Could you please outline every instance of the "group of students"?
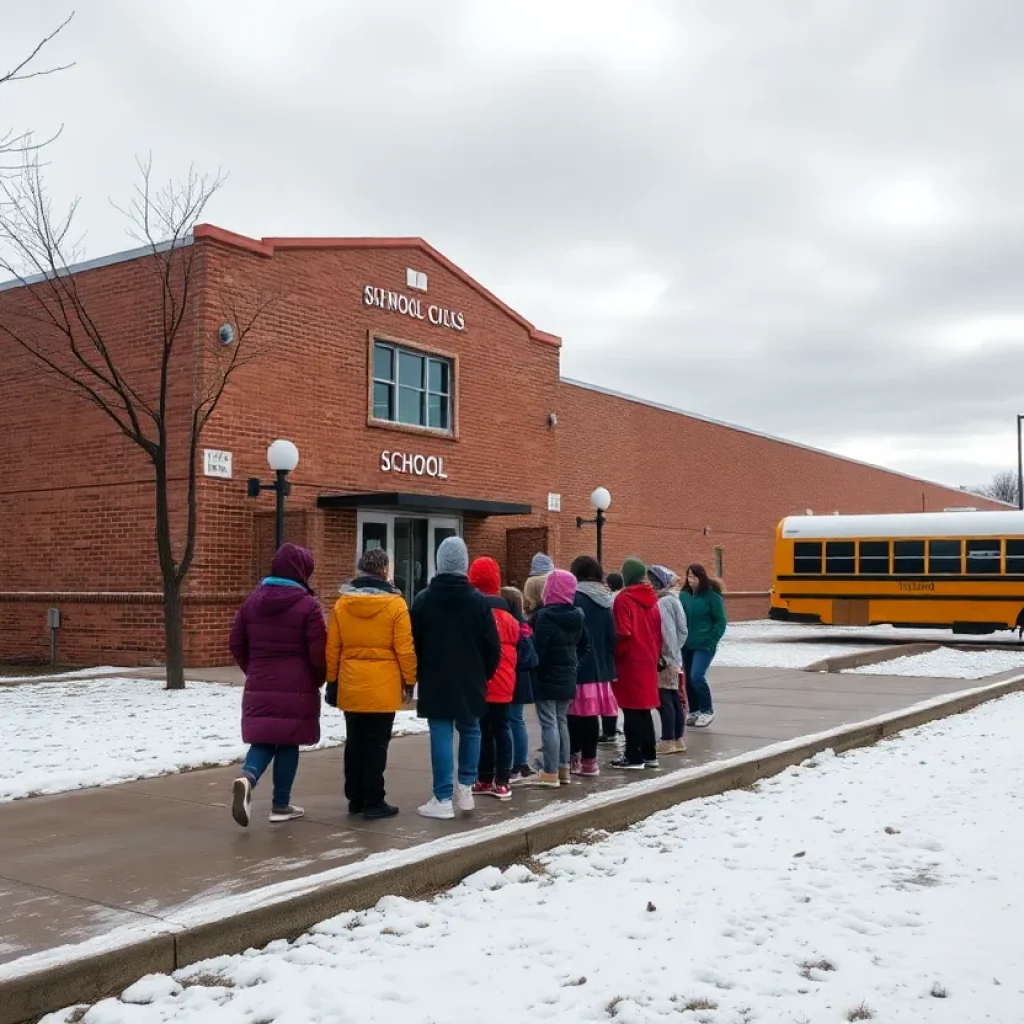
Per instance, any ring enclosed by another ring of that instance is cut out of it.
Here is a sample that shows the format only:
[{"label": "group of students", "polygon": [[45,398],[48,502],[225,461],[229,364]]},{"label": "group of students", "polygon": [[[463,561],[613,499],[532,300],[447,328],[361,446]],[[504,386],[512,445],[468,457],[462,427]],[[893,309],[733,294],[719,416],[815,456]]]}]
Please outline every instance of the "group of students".
[{"label": "group of students", "polygon": [[[246,677],[242,703],[242,737],[250,747],[232,794],[232,816],[242,827],[250,824],[253,789],[272,764],[271,822],[290,821],[305,813],[290,800],[301,746],[319,743],[320,700],[345,713],[344,786],[350,814],[376,821],[399,813],[386,799],[384,776],[395,713],[416,694],[418,716],[428,721],[433,782],[431,799],[418,809],[424,817],[446,820],[473,809],[477,795],[510,801],[515,784],[557,788],[578,777],[599,776],[598,745],[617,744],[619,712],[623,720],[624,747],[609,764],[619,770],[660,769],[660,757],[685,752],[684,728],[710,726],[715,714],[706,674],[727,625],[720,585],[697,563],[681,578],[665,567],[630,558],[605,581],[602,567],[589,555],[576,558],[569,571],[557,569],[548,555],[536,554],[523,590],[502,586],[499,567],[490,557],[470,561],[465,542],[453,536],[438,546],[435,576],[409,607],[392,582],[388,554],[378,547],[362,554],[357,577],[343,586],[326,622],[311,586],[313,556],[307,549],[285,543],[275,555],[270,573],[239,608],[230,633],[230,651]],[[524,708],[533,703],[541,730],[540,758],[531,766]],[[651,711],[659,709],[663,734],[657,742]]]}]

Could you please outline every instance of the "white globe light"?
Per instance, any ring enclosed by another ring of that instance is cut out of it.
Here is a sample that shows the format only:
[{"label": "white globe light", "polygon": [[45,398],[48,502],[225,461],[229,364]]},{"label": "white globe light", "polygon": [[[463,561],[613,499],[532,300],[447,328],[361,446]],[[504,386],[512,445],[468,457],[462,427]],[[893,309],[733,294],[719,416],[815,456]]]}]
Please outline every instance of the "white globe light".
[{"label": "white globe light", "polygon": [[607,511],[611,503],[611,496],[609,491],[603,487],[598,487],[592,492],[591,499],[591,503],[594,509],[603,512]]},{"label": "white globe light", "polygon": [[288,472],[293,472],[299,461],[299,452],[294,443],[285,439],[277,439],[268,447],[267,458],[270,468],[275,472],[283,471]]}]

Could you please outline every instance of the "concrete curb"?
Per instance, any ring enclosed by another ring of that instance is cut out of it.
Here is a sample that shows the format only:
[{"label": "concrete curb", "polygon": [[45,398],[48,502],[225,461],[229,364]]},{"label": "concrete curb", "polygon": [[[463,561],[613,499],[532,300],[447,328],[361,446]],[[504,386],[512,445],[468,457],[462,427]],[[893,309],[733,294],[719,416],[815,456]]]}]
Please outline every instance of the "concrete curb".
[{"label": "concrete curb", "polygon": [[777,753],[753,755],[655,789],[631,792],[629,787],[611,799],[552,820],[524,824],[523,829],[486,837],[480,841],[369,875],[328,884],[218,920],[177,930],[169,923],[167,934],[151,935],[129,945],[85,955],[17,977],[0,980],[0,1024],[27,1024],[47,1013],[78,1003],[90,1003],[119,992],[148,973],[173,971],[211,957],[261,947],[276,939],[297,937],[317,923],[345,911],[371,908],[386,894],[420,899],[450,887],[486,866],[505,867],[561,845],[586,838],[593,830],[620,831],[656,812],[687,801],[742,788],[771,777],[829,748],[839,753],[868,745],[928,722],[966,712],[982,704],[1024,690],[1024,675],[976,690],[817,736]]},{"label": "concrete curb", "polygon": [[819,661],[805,667],[804,671],[811,673],[834,673],[930,652],[942,648],[942,643],[918,643],[895,645],[884,649],[837,656]]}]

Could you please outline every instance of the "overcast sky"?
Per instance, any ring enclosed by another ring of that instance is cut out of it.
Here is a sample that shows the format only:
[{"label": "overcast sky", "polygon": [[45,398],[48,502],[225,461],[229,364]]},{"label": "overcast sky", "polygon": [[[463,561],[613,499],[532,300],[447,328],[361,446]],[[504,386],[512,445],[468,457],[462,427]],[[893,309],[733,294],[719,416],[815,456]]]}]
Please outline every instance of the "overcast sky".
[{"label": "overcast sky", "polygon": [[[181,174],[192,163],[231,174],[206,219],[247,235],[421,235],[542,329],[563,336],[563,374],[957,485],[980,483],[1016,462],[1015,416],[1024,406],[1024,5],[1006,0],[751,0],[730,3],[665,0],[350,0],[178,0],[173,4],[90,0],[46,53],[44,63],[76,61],[71,71],[0,89],[0,127],[64,133],[49,153],[52,190],[58,202],[81,196],[80,220],[90,257],[127,247],[122,223],[107,201],[131,189],[135,155],[151,151],[162,177]],[[4,70],[72,11],[73,0],[4,5],[0,65]]]}]

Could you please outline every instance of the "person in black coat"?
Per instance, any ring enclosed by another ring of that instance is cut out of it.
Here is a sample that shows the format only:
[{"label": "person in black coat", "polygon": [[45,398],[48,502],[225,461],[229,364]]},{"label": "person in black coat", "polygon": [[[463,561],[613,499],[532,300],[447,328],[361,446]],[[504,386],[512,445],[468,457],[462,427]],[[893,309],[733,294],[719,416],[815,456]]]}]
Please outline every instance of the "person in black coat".
[{"label": "person in black coat", "polygon": [[[486,708],[487,683],[498,668],[501,651],[499,635],[487,600],[468,580],[469,558],[465,543],[458,536],[443,540],[436,555],[437,574],[414,601],[410,612],[418,669],[417,714],[429,721],[433,778],[433,799],[418,809],[424,817],[453,819],[455,810],[468,811],[473,809],[472,785],[476,782],[481,742],[479,720]],[[459,735],[457,787],[454,780],[453,744],[455,730]]]},{"label": "person in black coat", "polygon": [[567,716],[569,706],[575,695],[579,660],[588,656],[590,645],[582,610],[573,606],[576,589],[576,577],[563,570],[554,570],[547,579],[544,590],[544,604],[533,617],[534,643],[538,661],[535,678],[534,695],[542,733],[542,763],[538,778],[538,785],[553,787],[569,783],[570,745]]}]

